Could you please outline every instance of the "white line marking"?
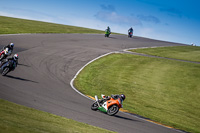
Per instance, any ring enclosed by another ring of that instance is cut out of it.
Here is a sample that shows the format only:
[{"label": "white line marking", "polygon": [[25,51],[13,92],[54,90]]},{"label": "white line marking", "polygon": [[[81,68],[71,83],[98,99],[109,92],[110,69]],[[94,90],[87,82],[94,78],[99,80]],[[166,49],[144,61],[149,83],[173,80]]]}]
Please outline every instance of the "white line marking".
[{"label": "white line marking", "polygon": [[116,53],[120,53],[116,51],[112,52],[110,52],[100,56],[90,61],[86,64],[79,70],[71,81],[70,84],[73,89],[78,93],[83,96],[91,100],[94,100],[90,98],[85,95],[76,89],[73,84],[74,81],[78,75],[86,66],[95,61],[98,59],[99,59],[110,54]]}]

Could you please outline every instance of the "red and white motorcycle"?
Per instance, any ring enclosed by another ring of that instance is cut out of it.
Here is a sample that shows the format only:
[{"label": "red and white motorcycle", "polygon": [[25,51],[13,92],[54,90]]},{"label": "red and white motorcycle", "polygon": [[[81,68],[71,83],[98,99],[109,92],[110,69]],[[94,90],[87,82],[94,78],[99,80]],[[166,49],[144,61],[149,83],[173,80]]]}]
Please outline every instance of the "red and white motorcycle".
[{"label": "red and white motorcycle", "polygon": [[8,50],[8,48],[5,49],[0,52],[0,61],[6,58],[7,56],[11,55],[12,51],[10,50]]}]

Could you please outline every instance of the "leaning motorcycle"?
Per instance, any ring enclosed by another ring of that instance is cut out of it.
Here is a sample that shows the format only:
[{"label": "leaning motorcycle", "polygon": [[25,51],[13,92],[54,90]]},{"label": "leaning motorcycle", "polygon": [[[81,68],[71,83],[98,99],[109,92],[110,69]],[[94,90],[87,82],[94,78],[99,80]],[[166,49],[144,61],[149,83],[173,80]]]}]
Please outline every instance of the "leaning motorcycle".
[{"label": "leaning motorcycle", "polygon": [[4,76],[11,71],[13,71],[16,67],[16,62],[12,60],[9,60],[5,62],[4,63],[0,61],[0,65],[1,67],[0,68],[0,72],[2,76]]},{"label": "leaning motorcycle", "polygon": [[5,49],[0,52],[0,61],[4,59],[8,56],[11,55],[12,52],[8,50],[8,48]]},{"label": "leaning motorcycle", "polygon": [[109,30],[106,30],[105,33],[105,37],[109,37],[110,33]]},{"label": "leaning motorcycle", "polygon": [[98,110],[106,113],[111,116],[116,115],[114,114],[118,113],[119,109],[123,107],[122,104],[122,102],[120,98],[115,98],[111,96],[110,98],[105,97],[105,95],[101,95],[102,99],[98,99],[97,95],[95,95],[95,102],[92,104],[91,109],[95,111]]}]

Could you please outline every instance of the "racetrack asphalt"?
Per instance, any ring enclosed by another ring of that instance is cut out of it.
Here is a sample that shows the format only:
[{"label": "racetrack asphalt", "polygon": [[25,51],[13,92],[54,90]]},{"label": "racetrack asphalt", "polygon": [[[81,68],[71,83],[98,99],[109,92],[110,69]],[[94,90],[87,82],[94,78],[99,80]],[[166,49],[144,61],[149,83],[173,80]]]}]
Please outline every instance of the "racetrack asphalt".
[{"label": "racetrack asphalt", "polygon": [[107,129],[113,131],[124,133],[172,133],[181,132],[178,130],[172,129],[152,123],[131,115],[120,112],[115,116],[109,116],[98,111],[91,111],[90,106],[94,102],[82,96],[71,88],[70,82],[75,75],[85,64],[101,55],[114,51],[119,51],[124,49],[133,48],[159,46],[171,46],[184,45],[176,43],[167,42],[138,37],[129,38],[124,35],[113,35],[109,38],[105,38],[104,35],[98,34],[24,34],[20,35],[0,35],[0,45],[2,46],[11,42],[15,43],[15,47],[13,53],[19,53],[19,64],[15,71],[8,73],[8,75],[4,77],[0,76],[0,98],[19,104],[68,118],[81,122]]}]

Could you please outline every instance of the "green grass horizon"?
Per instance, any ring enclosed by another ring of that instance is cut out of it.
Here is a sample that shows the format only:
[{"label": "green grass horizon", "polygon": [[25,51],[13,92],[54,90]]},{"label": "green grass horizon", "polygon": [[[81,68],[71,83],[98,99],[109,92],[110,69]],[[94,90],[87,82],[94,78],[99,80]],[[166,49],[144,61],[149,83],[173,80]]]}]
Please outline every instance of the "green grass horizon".
[{"label": "green grass horizon", "polygon": [[[13,34],[38,33],[79,33],[96,34],[103,34],[105,33],[104,30],[99,30],[87,28],[75,26],[66,25],[62,24],[51,23],[49,22],[45,22],[34,20],[29,20],[20,18],[16,18],[4,16],[0,16],[0,34]],[[115,34],[119,34],[117,33],[112,33]]]},{"label": "green grass horizon", "polygon": [[167,47],[163,47],[147,48],[143,48],[128,50],[130,51],[140,53],[162,57],[178,59],[188,61],[200,62],[200,46],[191,46],[187,45],[189,46],[179,46]]}]

